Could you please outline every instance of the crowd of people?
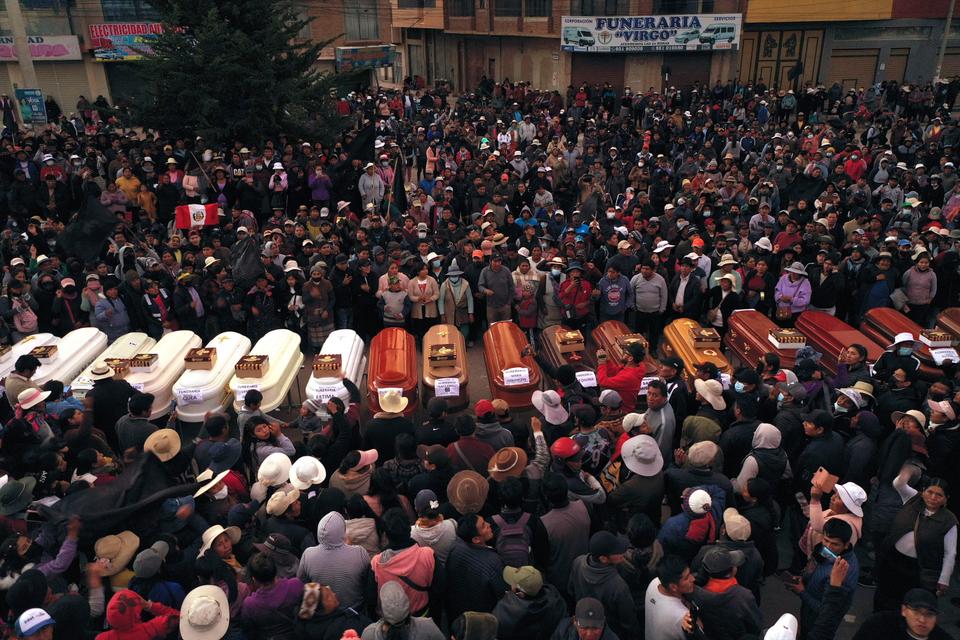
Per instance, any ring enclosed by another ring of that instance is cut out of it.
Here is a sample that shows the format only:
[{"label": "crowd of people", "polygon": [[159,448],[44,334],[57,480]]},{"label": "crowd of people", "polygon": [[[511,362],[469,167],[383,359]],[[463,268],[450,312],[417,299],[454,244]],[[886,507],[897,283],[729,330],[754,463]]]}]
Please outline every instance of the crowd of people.
[{"label": "crowd of people", "polygon": [[[367,342],[384,327],[404,327],[420,339],[434,323],[456,325],[471,348],[494,321],[516,321],[550,378],[532,395],[533,415],[484,398],[459,413],[438,397],[410,415],[407,399],[389,390],[371,415],[359,389],[346,379],[349,401],[307,399],[287,424],[261,411],[262,393],[250,389],[239,412],[210,413],[200,425],[150,417],[155,399],[104,368],[82,400],[57,381],[35,384],[39,359],[21,355],[3,382],[0,497],[0,608],[9,638],[325,640],[585,640],[786,639],[827,640],[836,636],[857,591],[872,589],[873,614],[858,618],[854,639],[951,638],[936,616],[944,609],[956,561],[960,434],[960,386],[954,361],[945,359],[935,380],[920,376],[919,335],[903,334],[873,363],[864,344],[848,344],[836,364],[807,346],[788,370],[773,351],[723,377],[716,366],[657,356],[666,323],[685,317],[725,334],[732,313],[752,308],[787,328],[806,310],[824,311],[857,326],[871,308],[894,307],[924,328],[959,299],[960,130],[952,111],[960,81],[904,86],[770,88],[741,82],[634,91],[584,85],[562,93],[484,77],[476,93],[455,96],[414,86],[332,97],[350,127],[332,146],[290,138],[212,142],[122,129],[84,109],[47,128],[8,132],[0,141],[1,342],[94,326],[112,341],[137,330],[155,338],[182,328],[207,339],[229,330],[257,339],[279,327],[299,333],[305,353],[316,353],[333,329],[354,329]],[[542,330],[558,324],[589,333],[606,320],[620,320],[647,338],[648,350],[633,344],[625,364],[600,355],[595,384],[544,360]],[[763,587],[776,579],[797,596],[789,611],[761,609]],[[76,231],[106,211],[113,234],[90,238]],[[217,221],[193,216],[183,205],[214,205]],[[88,257],[76,250],[78,237],[95,250]]]}]

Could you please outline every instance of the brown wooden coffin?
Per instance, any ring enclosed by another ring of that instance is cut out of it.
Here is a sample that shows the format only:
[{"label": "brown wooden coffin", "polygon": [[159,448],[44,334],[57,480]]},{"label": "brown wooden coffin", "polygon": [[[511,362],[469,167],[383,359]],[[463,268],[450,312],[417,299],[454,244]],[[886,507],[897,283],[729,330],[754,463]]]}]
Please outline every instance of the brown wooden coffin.
[{"label": "brown wooden coffin", "polygon": [[936,321],[935,327],[953,334],[953,346],[960,346],[960,307],[950,307],[938,314]]},{"label": "brown wooden coffin", "polygon": [[797,319],[796,328],[807,337],[808,344],[823,355],[820,363],[832,374],[836,374],[838,359],[843,350],[851,344],[858,343],[866,347],[868,354],[867,359],[869,363],[874,363],[883,352],[883,348],[861,332],[832,315],[819,311],[804,311]]},{"label": "brown wooden coffin", "polygon": [[795,366],[797,349],[789,348],[781,348],[771,342],[769,337],[771,331],[781,332],[785,331],[762,313],[751,309],[735,311],[728,320],[728,331],[724,337],[723,342],[726,348],[728,358],[739,367],[754,368],[765,353],[775,353],[780,357],[782,368],[791,369]]},{"label": "brown wooden coffin", "polygon": [[678,318],[665,327],[663,335],[664,339],[661,346],[662,354],[669,357],[678,357],[684,361],[684,376],[692,389],[692,381],[695,376],[695,365],[713,362],[721,373],[732,374],[731,364],[721,352],[719,342],[715,346],[698,348],[694,346],[694,337],[697,331],[703,328],[698,322],[685,318]]},{"label": "brown wooden coffin", "polygon": [[428,330],[423,339],[422,370],[424,403],[436,395],[436,380],[441,379],[456,379],[459,384],[459,394],[454,396],[444,396],[450,411],[458,411],[469,405],[467,355],[466,346],[463,336],[456,326],[448,324],[438,324]]},{"label": "brown wooden coffin", "polygon": [[417,408],[419,375],[415,339],[411,334],[400,328],[386,328],[379,332],[371,342],[370,348],[367,381],[368,398],[371,412],[381,411],[379,403],[379,389],[399,388],[408,400],[408,404],[403,413],[408,416]]},{"label": "brown wooden coffin", "polygon": [[866,312],[861,325],[861,329],[866,336],[884,348],[889,347],[897,333],[908,332],[917,340],[917,348],[915,352],[921,363],[919,372],[921,379],[931,382],[943,378],[943,373],[936,365],[928,346],[919,341],[921,327],[902,313],[892,308],[874,308]]},{"label": "brown wooden coffin", "polygon": [[[483,338],[486,370],[492,397],[508,402],[513,409],[526,409],[532,407],[531,397],[533,392],[541,387],[542,372],[531,354],[524,357],[520,355],[529,344],[526,335],[517,325],[509,321],[500,321],[490,325]],[[503,371],[525,367],[528,371],[528,382],[523,384],[506,384]]]},{"label": "brown wooden coffin", "polygon": [[659,362],[654,358],[654,354],[650,353],[648,341],[643,335],[635,333],[625,324],[618,320],[609,320],[599,324],[592,332],[592,337],[597,349],[603,349],[612,360],[622,363],[632,360],[624,347],[635,339],[640,342],[648,352],[644,362],[646,366],[646,375],[657,375],[659,370]]},{"label": "brown wooden coffin", "polygon": [[[595,371],[596,365],[594,350],[586,348],[586,337],[580,332],[558,325],[553,325],[543,330],[539,342],[538,355],[543,358],[555,368],[565,364],[569,365],[576,371]],[[572,340],[572,334],[579,336],[579,342]]]}]

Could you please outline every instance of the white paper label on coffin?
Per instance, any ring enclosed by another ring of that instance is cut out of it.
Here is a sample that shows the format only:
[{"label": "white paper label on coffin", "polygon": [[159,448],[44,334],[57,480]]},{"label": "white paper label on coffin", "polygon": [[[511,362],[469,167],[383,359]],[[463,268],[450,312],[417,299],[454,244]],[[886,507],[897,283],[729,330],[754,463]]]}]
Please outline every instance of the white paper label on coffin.
[{"label": "white paper label on coffin", "polygon": [[460,394],[460,383],[458,378],[438,378],[435,382],[435,387],[436,397],[458,397]]},{"label": "white paper label on coffin", "polygon": [[314,393],[314,399],[320,402],[325,403],[332,398],[338,395],[343,386],[341,383],[337,385],[325,385],[317,386]]},{"label": "white paper label on coffin", "polygon": [[938,366],[942,365],[947,359],[956,362],[960,359],[957,350],[951,347],[947,347],[945,348],[941,348],[931,349],[931,355]]},{"label": "white paper label on coffin", "polygon": [[597,380],[596,373],[592,371],[579,371],[575,374],[577,379],[583,387],[587,388],[590,387],[597,387]]},{"label": "white paper label on coffin", "polygon": [[260,391],[261,389],[259,383],[253,382],[255,383],[241,383],[236,385],[235,392],[236,397],[238,402],[243,402],[245,395],[248,391],[253,390]]},{"label": "white paper label on coffin", "polygon": [[145,383],[133,382],[134,383],[130,383],[132,388],[139,392],[140,392],[144,391]]},{"label": "white paper label on coffin", "polygon": [[393,392],[401,396],[403,395],[403,388],[379,388],[378,391],[378,396],[381,403],[386,394]]},{"label": "white paper label on coffin", "polygon": [[647,391],[649,386],[652,381],[659,378],[656,376],[647,376],[642,378],[640,388],[638,394],[643,396],[647,395]]},{"label": "white paper label on coffin", "polygon": [[530,382],[530,373],[528,367],[514,367],[516,368],[504,369],[502,373],[505,386],[517,386],[527,384]]},{"label": "white paper label on coffin", "polygon": [[203,401],[202,389],[177,389],[177,398],[178,404],[185,405],[194,403],[198,403]]}]

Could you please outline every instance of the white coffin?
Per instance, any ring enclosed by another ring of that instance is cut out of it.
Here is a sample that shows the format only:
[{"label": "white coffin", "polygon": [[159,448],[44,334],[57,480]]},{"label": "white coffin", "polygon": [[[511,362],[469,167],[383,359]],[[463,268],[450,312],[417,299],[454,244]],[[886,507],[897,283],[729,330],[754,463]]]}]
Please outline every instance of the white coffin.
[{"label": "white coffin", "polygon": [[[319,354],[337,354],[341,356],[342,369],[345,377],[349,379],[359,388],[366,368],[366,358],[364,354],[365,343],[355,331],[346,329],[332,331],[322,346]],[[306,397],[315,399],[321,402],[320,414],[325,417],[327,414],[325,404],[328,399],[335,396],[343,400],[345,405],[350,405],[349,393],[342,383],[342,378],[338,376],[318,377],[312,372],[306,387]]]},{"label": "white coffin", "polygon": [[279,329],[268,332],[250,350],[250,355],[267,355],[269,359],[266,374],[260,378],[238,377],[234,374],[228,383],[234,404],[234,408],[238,411],[242,406],[243,398],[248,390],[255,389],[263,394],[261,411],[269,412],[280,406],[296,379],[304,358],[300,348],[301,339],[299,335],[287,329]]},{"label": "white coffin", "polygon": [[213,338],[204,346],[216,349],[216,361],[210,370],[186,369],[173,387],[174,395],[177,401],[177,413],[181,420],[188,422],[203,422],[206,412],[219,411],[226,407],[229,398],[227,393],[229,380],[233,377],[235,364],[250,351],[251,341],[247,336],[234,332],[224,332]]},{"label": "white coffin", "polygon": [[71,381],[107,347],[107,337],[105,333],[93,327],[86,327],[73,330],[59,340],[57,353],[51,362],[42,364],[32,379],[38,385],[42,385],[51,380],[57,380],[67,384]]},{"label": "white coffin", "polygon": [[93,382],[89,377],[90,370],[105,363],[107,359],[128,359],[138,354],[151,353],[156,341],[143,332],[131,332],[120,337],[111,344],[104,350],[75,378],[71,384],[74,396],[81,398],[93,387]]},{"label": "white coffin", "polygon": [[49,333],[38,333],[26,337],[21,340],[12,346],[8,355],[0,364],[0,378],[3,378],[13,372],[15,363],[18,358],[23,355],[27,355],[35,347],[59,344],[59,338]]},{"label": "white coffin", "polygon": [[184,357],[190,349],[202,346],[201,338],[191,331],[179,330],[164,335],[148,352],[159,355],[155,372],[131,371],[124,379],[139,391],[153,394],[155,399],[149,419],[153,420],[169,413],[172,401],[175,397],[173,393],[173,386],[185,369]]}]

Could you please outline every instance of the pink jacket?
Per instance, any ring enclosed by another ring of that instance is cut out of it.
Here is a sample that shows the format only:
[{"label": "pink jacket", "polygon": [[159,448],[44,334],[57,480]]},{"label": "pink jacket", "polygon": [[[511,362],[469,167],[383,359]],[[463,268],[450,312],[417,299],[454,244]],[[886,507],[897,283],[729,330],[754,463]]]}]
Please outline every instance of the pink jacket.
[{"label": "pink jacket", "polygon": [[[436,563],[433,549],[429,547],[421,547],[415,544],[399,551],[387,550],[371,558],[371,566],[376,579],[378,590],[389,581],[399,582],[409,599],[411,614],[423,611],[429,603],[429,592],[432,582]],[[419,587],[414,588],[411,583]]]}]

